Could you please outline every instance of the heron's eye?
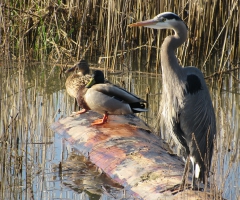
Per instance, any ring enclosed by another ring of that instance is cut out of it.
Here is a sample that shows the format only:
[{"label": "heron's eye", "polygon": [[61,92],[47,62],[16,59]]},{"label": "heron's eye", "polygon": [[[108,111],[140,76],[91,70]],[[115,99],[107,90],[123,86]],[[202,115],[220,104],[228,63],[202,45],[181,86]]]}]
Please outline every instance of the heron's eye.
[{"label": "heron's eye", "polygon": [[159,22],[165,22],[166,20],[166,18],[162,17],[160,17],[159,20]]}]

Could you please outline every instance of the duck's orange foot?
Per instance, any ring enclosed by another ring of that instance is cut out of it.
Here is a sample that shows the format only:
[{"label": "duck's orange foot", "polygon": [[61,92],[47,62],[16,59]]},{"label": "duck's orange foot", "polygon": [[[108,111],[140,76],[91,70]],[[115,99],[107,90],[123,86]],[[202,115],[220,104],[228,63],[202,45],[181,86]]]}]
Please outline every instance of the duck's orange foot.
[{"label": "duck's orange foot", "polygon": [[71,117],[77,115],[82,114],[88,111],[89,110],[83,109],[77,112],[72,112],[71,116],[70,114]]},{"label": "duck's orange foot", "polygon": [[102,119],[97,119],[99,120],[95,120],[92,124],[91,122],[91,125],[101,125],[105,123]]},{"label": "duck's orange foot", "polygon": [[92,123],[90,124],[93,125],[101,125],[107,122],[108,116],[108,114],[104,114],[104,117],[101,119],[96,120]]}]

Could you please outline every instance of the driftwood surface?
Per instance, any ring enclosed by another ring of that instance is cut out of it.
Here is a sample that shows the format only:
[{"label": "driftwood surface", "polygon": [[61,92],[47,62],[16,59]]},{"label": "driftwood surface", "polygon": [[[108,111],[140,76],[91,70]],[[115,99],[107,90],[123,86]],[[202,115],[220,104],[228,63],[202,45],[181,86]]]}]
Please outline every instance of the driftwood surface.
[{"label": "driftwood surface", "polygon": [[89,112],[73,117],[67,117],[59,120],[51,125],[51,129],[55,132],[59,134],[68,141],[73,148],[88,158],[93,163],[103,170],[108,176],[121,185],[137,199],[145,199],[149,200],[162,199],[210,199],[206,193],[198,191],[186,190],[175,193],[168,189],[181,182],[182,175],[184,168],[184,162],[177,156],[170,154],[168,150],[168,146],[158,137],[152,133],[147,125],[142,120],[135,116],[131,115],[124,116],[118,115],[110,115],[107,123],[103,125],[98,125],[92,126],[91,124],[94,120],[103,117],[90,110]]}]

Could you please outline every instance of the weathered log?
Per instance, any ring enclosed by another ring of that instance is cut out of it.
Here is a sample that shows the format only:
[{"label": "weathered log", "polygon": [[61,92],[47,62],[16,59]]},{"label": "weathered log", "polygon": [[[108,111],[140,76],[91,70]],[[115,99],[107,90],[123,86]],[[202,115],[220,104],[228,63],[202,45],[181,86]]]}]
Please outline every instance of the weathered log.
[{"label": "weathered log", "polygon": [[184,168],[184,163],[178,156],[170,154],[168,150],[168,146],[158,137],[152,133],[150,129],[142,120],[135,116],[131,115],[122,116],[118,115],[110,115],[107,123],[99,126],[90,126],[95,119],[103,117],[91,111],[75,117],[69,117],[61,119],[51,125],[51,129],[69,141],[74,148],[86,157],[93,163],[103,170],[106,174],[118,183],[125,187],[125,189],[138,199],[146,199],[150,200],[159,199],[194,199],[199,198],[208,199],[207,193],[189,190],[174,194],[169,188],[181,182],[182,175]]}]

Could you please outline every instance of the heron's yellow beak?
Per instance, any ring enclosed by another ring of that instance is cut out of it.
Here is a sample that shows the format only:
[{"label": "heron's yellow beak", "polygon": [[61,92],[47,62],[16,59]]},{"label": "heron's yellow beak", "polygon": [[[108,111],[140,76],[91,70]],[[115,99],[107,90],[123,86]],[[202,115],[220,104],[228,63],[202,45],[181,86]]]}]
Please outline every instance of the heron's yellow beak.
[{"label": "heron's yellow beak", "polygon": [[145,26],[154,25],[158,22],[156,20],[152,19],[148,20],[144,20],[146,21],[137,22],[132,24],[127,25],[130,27]]}]

